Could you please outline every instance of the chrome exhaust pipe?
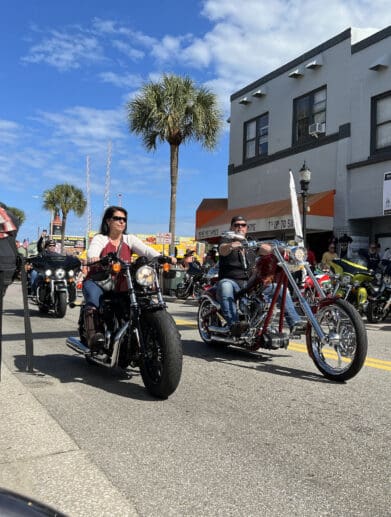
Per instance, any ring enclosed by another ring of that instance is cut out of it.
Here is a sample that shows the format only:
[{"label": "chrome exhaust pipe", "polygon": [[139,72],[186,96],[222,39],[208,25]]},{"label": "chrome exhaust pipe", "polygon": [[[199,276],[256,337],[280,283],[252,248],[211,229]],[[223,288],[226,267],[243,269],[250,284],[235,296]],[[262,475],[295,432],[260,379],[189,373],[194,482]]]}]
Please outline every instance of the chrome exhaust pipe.
[{"label": "chrome exhaust pipe", "polygon": [[229,328],[225,327],[213,326],[209,326],[208,328],[208,332],[210,332],[214,334],[221,334],[226,335],[230,333]]},{"label": "chrome exhaust pipe", "polygon": [[88,347],[81,343],[81,341],[74,337],[70,337],[66,338],[66,345],[70,348],[79,353],[84,355],[90,352],[90,350]]},{"label": "chrome exhaust pipe", "polygon": [[237,345],[235,346],[242,345],[245,343],[245,340],[240,338],[237,338],[225,337],[213,335],[213,341],[217,342],[221,342],[226,344]]}]

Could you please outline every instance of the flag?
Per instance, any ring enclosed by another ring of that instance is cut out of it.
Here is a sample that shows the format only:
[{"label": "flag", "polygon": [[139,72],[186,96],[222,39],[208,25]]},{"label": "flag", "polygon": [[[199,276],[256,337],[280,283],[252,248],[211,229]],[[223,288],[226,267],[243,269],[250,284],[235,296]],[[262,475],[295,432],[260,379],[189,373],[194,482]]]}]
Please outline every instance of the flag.
[{"label": "flag", "polygon": [[289,170],[290,178],[290,193],[292,213],[293,220],[295,232],[295,241],[302,246],[303,242],[303,234],[301,221],[298,203],[296,190],[293,175],[292,170]]}]

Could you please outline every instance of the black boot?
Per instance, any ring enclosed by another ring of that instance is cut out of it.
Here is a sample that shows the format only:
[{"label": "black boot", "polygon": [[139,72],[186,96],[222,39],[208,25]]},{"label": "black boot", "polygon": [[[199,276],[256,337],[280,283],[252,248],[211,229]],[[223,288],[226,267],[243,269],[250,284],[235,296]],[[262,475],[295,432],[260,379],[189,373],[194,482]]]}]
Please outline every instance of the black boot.
[{"label": "black boot", "polygon": [[102,332],[100,332],[100,319],[98,311],[95,307],[87,307],[85,310],[85,327],[87,339],[87,344],[91,351],[91,355],[96,355],[104,348],[105,342],[104,336]]}]

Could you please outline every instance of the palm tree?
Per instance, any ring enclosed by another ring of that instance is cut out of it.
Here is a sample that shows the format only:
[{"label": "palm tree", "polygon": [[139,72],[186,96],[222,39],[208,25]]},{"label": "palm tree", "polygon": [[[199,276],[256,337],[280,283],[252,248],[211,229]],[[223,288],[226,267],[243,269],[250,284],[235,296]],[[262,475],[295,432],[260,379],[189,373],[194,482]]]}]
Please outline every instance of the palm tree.
[{"label": "palm tree", "polygon": [[85,210],[87,202],[82,191],[73,185],[65,184],[56,185],[52,190],[46,190],[43,194],[43,208],[54,213],[61,210],[62,217],[61,238],[61,251],[64,252],[64,240],[67,217],[70,211],[74,211],[78,217],[82,216]]},{"label": "palm tree", "polygon": [[25,212],[21,209],[14,207],[12,207],[8,206],[7,208],[15,217],[18,221],[18,226],[20,226],[25,222],[26,218]]},{"label": "palm tree", "polygon": [[216,95],[204,87],[197,87],[190,78],[164,74],[159,82],[151,82],[143,85],[140,94],[127,104],[129,126],[130,132],[141,135],[143,144],[148,151],[156,149],[158,142],[167,142],[170,147],[170,172],[171,186],[169,230],[172,236],[172,242],[170,246],[170,254],[174,253],[175,244],[176,204],[179,146],[183,143],[191,141],[201,142],[202,147],[211,150],[216,146],[218,136],[222,127],[222,113],[218,107]]}]

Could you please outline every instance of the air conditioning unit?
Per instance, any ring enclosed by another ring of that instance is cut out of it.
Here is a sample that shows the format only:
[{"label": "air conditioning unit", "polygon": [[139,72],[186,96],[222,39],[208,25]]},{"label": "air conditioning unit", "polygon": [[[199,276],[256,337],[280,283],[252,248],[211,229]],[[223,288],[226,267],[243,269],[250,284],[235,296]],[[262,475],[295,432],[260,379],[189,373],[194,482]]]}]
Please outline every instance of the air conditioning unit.
[{"label": "air conditioning unit", "polygon": [[316,137],[320,134],[324,134],[325,132],[325,123],[316,123],[309,125],[309,134],[312,136],[316,136]]}]

